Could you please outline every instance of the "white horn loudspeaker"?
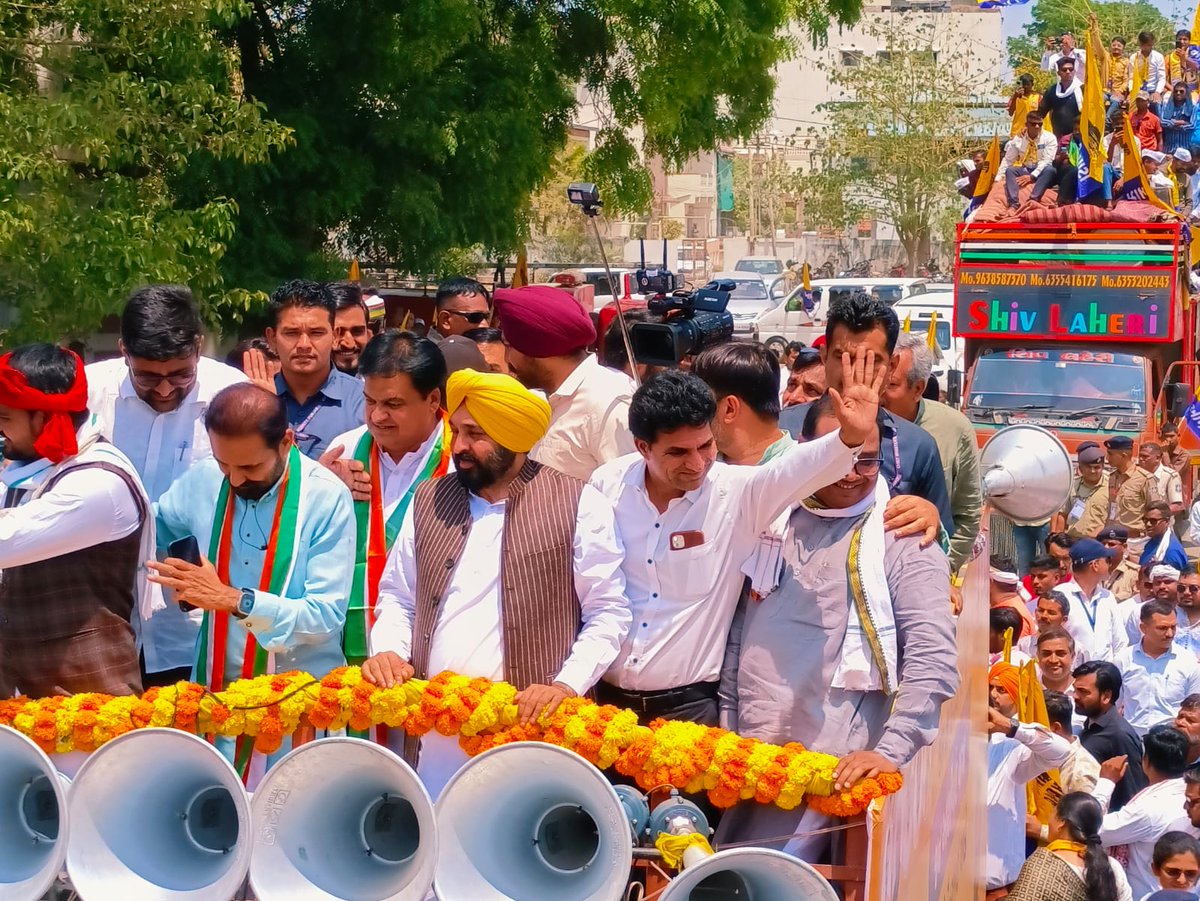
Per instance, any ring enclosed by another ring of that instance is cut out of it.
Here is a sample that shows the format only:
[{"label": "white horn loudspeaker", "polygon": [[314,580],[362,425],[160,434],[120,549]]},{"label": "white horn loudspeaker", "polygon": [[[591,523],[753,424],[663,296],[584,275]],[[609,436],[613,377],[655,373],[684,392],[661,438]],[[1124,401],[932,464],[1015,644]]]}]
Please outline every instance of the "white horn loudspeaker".
[{"label": "white horn loudspeaker", "polygon": [[547,898],[556,901],[619,901],[626,889],[632,858],[631,823],[616,792],[598,769],[571,751],[553,745],[531,742],[502,745],[478,756],[460,769],[445,787],[436,805],[441,847],[433,889],[441,901],[525,901]]},{"label": "white horn loudspeaker", "polygon": [[1073,481],[1072,461],[1065,447],[1050,431],[1034,425],[1013,425],[1000,430],[990,437],[981,451],[980,468],[983,492],[990,505],[1018,525],[1035,525],[1043,522],[1064,505],[1069,497]]},{"label": "white horn loudspeaker", "polygon": [[250,802],[235,769],[215,748],[197,736],[174,729],[151,728],[131,731],[109,742],[90,755],[77,774],[67,797],[71,832],[66,858],[67,870],[74,889],[84,901],[228,901],[243,885],[250,863]]},{"label": "white horn loudspeaker", "polygon": [[838,901],[838,896],[831,884],[805,862],[779,851],[755,848],[737,848],[717,853],[685,868],[681,874],[673,879],[660,897],[660,901]]},{"label": "white horn loudspeaker", "polygon": [[251,800],[254,829],[250,882],[258,901],[424,901],[433,881],[438,845],[434,807],[425,788],[411,768],[389,749],[362,739],[333,737],[301,745],[269,769]]},{"label": "white horn loudspeaker", "polygon": [[49,891],[63,869],[67,843],[67,796],[65,780],[57,771],[49,758],[33,741],[11,728],[0,725],[0,897],[9,901],[37,901]]}]

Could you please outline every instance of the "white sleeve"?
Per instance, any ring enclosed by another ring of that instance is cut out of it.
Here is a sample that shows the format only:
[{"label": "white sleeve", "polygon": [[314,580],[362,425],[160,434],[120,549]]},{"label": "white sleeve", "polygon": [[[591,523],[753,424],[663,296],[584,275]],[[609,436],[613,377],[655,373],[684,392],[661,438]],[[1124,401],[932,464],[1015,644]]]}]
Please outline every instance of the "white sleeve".
[{"label": "white sleeve", "polygon": [[137,530],[141,522],[138,506],[126,483],[117,475],[100,469],[88,468],[65,475],[49,490],[37,498],[0,514],[0,569],[46,560],[129,536]]},{"label": "white sleeve", "polygon": [[797,444],[766,464],[743,468],[748,470],[738,511],[740,527],[756,535],[762,532],[785,511],[794,507],[817,490],[838,480],[850,470],[857,451],[844,444],[839,430],[813,440]]},{"label": "white sleeve", "polygon": [[411,505],[407,511],[381,577],[376,607],[376,619],[369,637],[369,651],[372,655],[391,650],[407,662],[411,653],[413,628],[416,610],[416,596],[415,532],[413,509]]},{"label": "white sleeve", "polygon": [[579,503],[574,541],[574,582],[581,609],[582,628],[555,680],[564,683],[581,696],[594,685],[617,657],[622,643],[630,628],[632,616],[625,593],[625,582],[621,566],[625,552],[616,531],[613,507],[610,502],[591,485],[585,485]]},{"label": "white sleeve", "polygon": [[1028,755],[1023,755],[1014,769],[1013,780],[1019,784],[1029,782],[1042,773],[1059,767],[1069,758],[1071,751],[1070,744],[1064,739],[1039,725],[1022,723],[1018,728],[1014,738],[1028,749]]}]

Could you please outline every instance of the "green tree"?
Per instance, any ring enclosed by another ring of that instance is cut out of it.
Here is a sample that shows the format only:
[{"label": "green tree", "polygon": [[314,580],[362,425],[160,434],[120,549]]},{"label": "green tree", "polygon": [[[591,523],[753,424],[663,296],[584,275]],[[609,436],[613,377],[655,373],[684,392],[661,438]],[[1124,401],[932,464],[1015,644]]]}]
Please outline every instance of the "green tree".
[{"label": "green tree", "polygon": [[[1096,14],[1102,37],[1106,43],[1119,36],[1127,40],[1127,54],[1137,50],[1137,35],[1144,30],[1156,34],[1158,49],[1165,53],[1173,49],[1176,26],[1149,0],[1104,2],[1100,0],[1037,0],[1032,9],[1032,20],[1026,27],[1024,35],[1008,39],[1009,60],[1014,69],[1038,74],[1046,37],[1057,37],[1068,30],[1075,36],[1080,47],[1085,47],[1089,11]],[[1053,81],[1053,75],[1039,75],[1039,86]]]},{"label": "green tree", "polygon": [[332,242],[366,259],[421,272],[447,247],[479,245],[509,250],[521,239],[528,196],[549,176],[581,95],[593,100],[581,118],[596,127],[595,145],[580,172],[601,184],[609,213],[645,211],[653,198],[645,160],[657,155],[670,170],[701,150],[751,133],[771,112],[774,66],[792,52],[785,26],[798,18],[818,41],[832,25],[855,20],[862,0],[757,0],[731,5],[702,0],[571,0],[556,5],[505,0],[253,0],[252,14],[243,17],[229,36],[239,51],[246,90],[296,133],[296,148],[264,167],[203,164],[194,171],[196,197],[218,190],[239,200],[237,239],[226,260],[230,277],[251,287],[268,287],[284,277],[307,271]]},{"label": "green tree", "polygon": [[930,242],[949,208],[955,205],[954,161],[964,156],[972,144],[966,125],[970,103],[988,104],[994,85],[974,84],[975,96],[965,95],[960,74],[971,60],[945,51],[948,41],[938,41],[934,30],[901,22],[895,24],[868,26],[888,49],[884,55],[864,58],[859,65],[828,68],[827,75],[846,100],[828,104],[829,126],[811,131],[807,144],[814,156],[813,171],[799,180],[807,225],[846,228],[864,217],[893,225],[905,249],[910,273],[929,255]]},{"label": "green tree", "polygon": [[237,209],[233,200],[216,192],[184,203],[175,189],[175,180],[195,159],[232,160],[243,166],[260,163],[288,142],[288,130],[264,117],[261,105],[245,100],[236,89],[237,61],[217,35],[245,12],[237,0],[63,0],[44,2],[0,3],[0,274],[0,339],[5,343],[86,334],[119,309],[130,287],[150,280],[190,283],[214,310],[247,304],[247,292],[226,289],[220,270],[221,259],[234,231]]}]

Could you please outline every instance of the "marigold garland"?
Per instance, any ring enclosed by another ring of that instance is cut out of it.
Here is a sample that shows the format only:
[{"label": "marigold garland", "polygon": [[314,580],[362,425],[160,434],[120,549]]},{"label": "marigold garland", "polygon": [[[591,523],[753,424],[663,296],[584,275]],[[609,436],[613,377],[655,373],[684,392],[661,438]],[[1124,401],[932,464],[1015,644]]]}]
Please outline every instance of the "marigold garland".
[{"label": "marigold garland", "polygon": [[413,679],[387,690],[366,682],[357,666],[336,669],[319,681],[299,671],[234,681],[226,691],[214,695],[198,685],[183,682],[130,697],[88,694],[40,699],[20,698],[0,701],[0,722],[27,735],[49,754],[93,750],[131,729],[169,726],[198,734],[253,737],[256,751],[272,754],[302,724],[321,730],[366,729],[375,724],[402,729],[418,737],[435,730],[446,736],[458,735],[462,747],[470,756],[512,741],[541,741],[571,749],[601,769],[614,768],[647,791],[667,784],[691,793],[704,791],[715,806],[725,809],[744,799],[792,810],[802,802],[825,814],[846,818],[862,813],[874,799],[897,792],[903,783],[900,775],[890,774],[863,780],[847,790],[834,793],[832,776],[838,758],[791,743],[782,747],[692,723],[657,720],[643,728],[633,712],[579,698],[566,699],[554,713],[533,724],[519,725],[513,685],[444,672],[427,681]]}]

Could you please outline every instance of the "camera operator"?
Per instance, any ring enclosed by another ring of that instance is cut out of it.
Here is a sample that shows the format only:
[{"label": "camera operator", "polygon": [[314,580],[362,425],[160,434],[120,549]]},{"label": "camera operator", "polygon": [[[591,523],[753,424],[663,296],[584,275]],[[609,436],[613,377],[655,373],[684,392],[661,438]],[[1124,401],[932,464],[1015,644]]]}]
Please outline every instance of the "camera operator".
[{"label": "camera operator", "polygon": [[[832,303],[826,325],[826,341],[821,350],[828,388],[835,390],[842,389],[844,373],[842,360],[849,354],[867,353],[891,376],[898,363],[894,350],[899,334],[899,322],[893,308],[862,291]],[[937,507],[943,526],[949,534],[954,534],[954,523],[943,470],[936,442],[930,435],[918,426],[884,410],[880,452],[882,459],[881,474],[893,494],[912,495],[927,499]],[[780,417],[780,425],[795,437],[799,435],[809,404],[786,407]]]},{"label": "camera operator", "polygon": [[785,510],[799,503],[818,488],[836,481],[850,469],[866,436],[874,430],[885,368],[862,346],[853,360],[845,358],[845,379],[831,395],[840,430],[806,444],[796,444],[762,466],[733,466],[716,461],[717,448],[712,426],[717,405],[710,388],[694,374],[672,369],[652,377],[634,393],[628,418],[638,452],[600,467],[591,483],[613,503],[618,527],[626,552],[622,567],[634,620],[616,660],[596,688],[598,701],[634,710],[644,724],[659,716],[713,725],[718,721],[717,691],[727,637],[744,579],[740,566],[755,549],[760,534]]}]

